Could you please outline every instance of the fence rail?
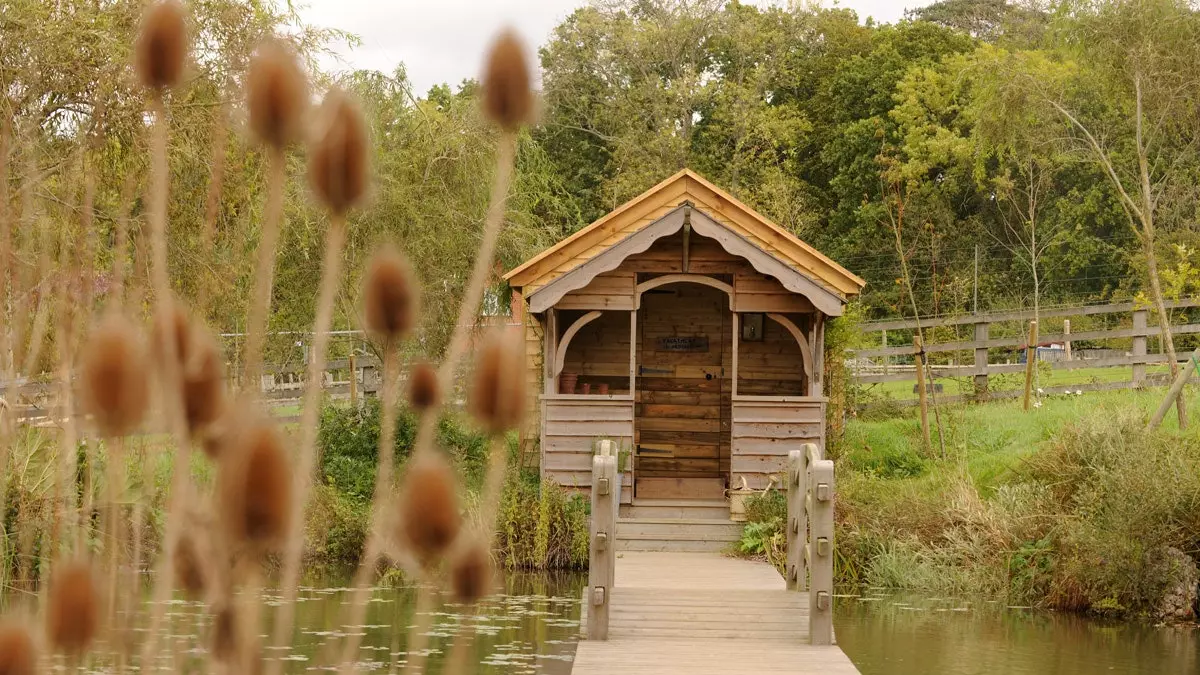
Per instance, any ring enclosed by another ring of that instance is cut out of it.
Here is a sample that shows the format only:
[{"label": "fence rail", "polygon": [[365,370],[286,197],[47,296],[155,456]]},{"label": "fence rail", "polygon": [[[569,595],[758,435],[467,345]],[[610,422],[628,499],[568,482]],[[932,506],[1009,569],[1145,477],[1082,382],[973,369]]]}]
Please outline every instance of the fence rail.
[{"label": "fence rail", "polygon": [[[1037,314],[1042,319],[1063,318],[1063,331],[1055,333],[1043,333],[1038,339],[1037,359],[1056,371],[1073,371],[1098,368],[1130,368],[1128,381],[1083,383],[1064,387],[1051,387],[1044,390],[1081,391],[1141,387],[1159,383],[1147,373],[1148,366],[1169,362],[1166,354],[1148,352],[1149,341],[1160,334],[1159,326],[1152,324],[1150,308],[1131,302],[1097,305],[1047,308]],[[988,376],[1023,372],[1026,366],[1021,362],[992,363],[990,350],[1025,350],[1029,345],[1023,322],[1034,320],[1035,312],[1023,310],[940,317],[920,320],[921,329],[973,326],[974,338],[929,343],[932,337],[927,331],[922,355],[966,353],[968,363],[932,365],[929,369],[934,379],[973,378],[973,394],[943,400],[1003,397],[1007,393],[990,391]],[[855,350],[852,354],[851,368],[856,383],[868,385],[916,380],[916,371],[913,365],[892,363],[892,358],[916,356],[918,350],[912,345],[888,345],[888,332],[916,331],[919,325],[915,319],[867,322],[860,327],[864,334],[880,334],[882,346]],[[1117,327],[1071,332],[1069,318],[1099,315],[1126,315]],[[1130,348],[1123,353],[1104,350],[1072,350],[1074,343],[1128,339]],[[1170,327],[1174,335],[1200,335],[1200,323],[1182,323]],[[1169,310],[1200,307],[1200,297],[1166,303]],[[1013,334],[1005,337],[991,337],[992,325],[1003,323],[1015,324]],[[1054,345],[1052,350],[1041,345]]]},{"label": "fence rail", "polygon": [[790,451],[788,460],[786,552],[787,556],[786,582],[789,590],[809,593],[809,638],[812,645],[833,645],[832,615],[833,611],[834,504],[835,487],[833,462],[823,458],[820,447],[808,442],[799,450]]},{"label": "fence rail", "polygon": [[[62,383],[54,380],[23,380],[0,382],[0,407],[6,408],[10,418],[19,424],[52,423],[66,415],[60,404]],[[360,396],[375,395],[382,384],[381,362],[376,357],[356,357],[352,359],[338,359],[328,362],[323,374],[322,389],[325,394],[337,398],[356,400]],[[276,407],[285,406],[302,398],[307,375],[307,363],[264,365],[260,389],[263,400]],[[80,417],[83,411],[76,409],[73,414]],[[231,385],[240,386],[235,380]]]}]

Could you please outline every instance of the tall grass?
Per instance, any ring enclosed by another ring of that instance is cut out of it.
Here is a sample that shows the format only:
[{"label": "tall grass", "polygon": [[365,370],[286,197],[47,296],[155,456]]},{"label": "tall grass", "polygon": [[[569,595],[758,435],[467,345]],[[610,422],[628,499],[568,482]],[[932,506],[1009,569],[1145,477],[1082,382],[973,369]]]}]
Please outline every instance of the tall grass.
[{"label": "tall grass", "polygon": [[947,462],[924,458],[914,423],[907,419],[851,424],[839,473],[838,546],[847,563],[840,568],[840,580],[926,592],[980,594],[1018,604],[1079,611],[1160,615],[1165,595],[1188,577],[1180,553],[1200,560],[1200,434],[1143,430],[1153,395],[1124,394],[1050,401],[1040,412],[1019,415],[1010,404],[993,404],[952,411],[952,453]]}]

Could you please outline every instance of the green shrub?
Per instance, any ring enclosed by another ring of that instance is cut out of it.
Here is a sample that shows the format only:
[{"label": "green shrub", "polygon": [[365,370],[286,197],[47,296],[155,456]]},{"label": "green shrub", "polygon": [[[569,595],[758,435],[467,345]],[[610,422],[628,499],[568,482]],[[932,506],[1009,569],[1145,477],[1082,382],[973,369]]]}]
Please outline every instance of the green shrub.
[{"label": "green shrub", "polygon": [[745,501],[745,513],[747,522],[769,522],[776,519],[786,520],[787,514],[786,492],[779,490],[769,490],[764,493],[758,493],[747,497]]},{"label": "green shrub", "polygon": [[308,564],[329,568],[350,568],[358,562],[365,544],[371,510],[370,503],[342,493],[330,485],[316,485],[307,513],[306,532],[306,557]]},{"label": "green shrub", "polygon": [[590,505],[582,495],[570,493],[551,481],[538,483],[535,476],[519,475],[510,479],[502,496],[497,533],[497,553],[505,566],[511,569],[586,569],[588,562],[589,525],[588,520]]}]

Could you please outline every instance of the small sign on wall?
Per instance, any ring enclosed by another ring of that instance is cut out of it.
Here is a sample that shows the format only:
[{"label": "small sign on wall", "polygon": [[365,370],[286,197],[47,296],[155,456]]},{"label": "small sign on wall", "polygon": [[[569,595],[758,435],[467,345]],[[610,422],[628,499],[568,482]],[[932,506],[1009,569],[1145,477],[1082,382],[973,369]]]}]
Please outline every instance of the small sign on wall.
[{"label": "small sign on wall", "polygon": [[676,352],[709,352],[709,342],[707,337],[703,336],[692,336],[686,337],[674,336],[660,338],[658,343],[659,351]]}]

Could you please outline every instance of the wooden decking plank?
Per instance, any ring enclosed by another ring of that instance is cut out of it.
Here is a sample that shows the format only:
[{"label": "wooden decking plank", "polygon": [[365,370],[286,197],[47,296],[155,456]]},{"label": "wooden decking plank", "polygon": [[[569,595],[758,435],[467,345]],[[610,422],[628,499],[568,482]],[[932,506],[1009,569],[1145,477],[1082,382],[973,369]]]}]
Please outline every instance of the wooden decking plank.
[{"label": "wooden decking plank", "polygon": [[629,552],[617,554],[615,585],[611,593],[610,641],[581,641],[574,661],[573,675],[627,674],[632,675],[743,675],[777,673],[847,675],[859,672],[838,646],[807,645],[809,625],[809,594],[788,592],[780,575],[767,563],[728,558],[715,553]]}]

